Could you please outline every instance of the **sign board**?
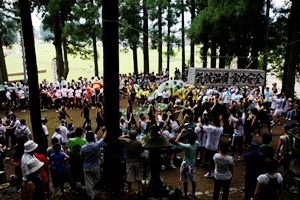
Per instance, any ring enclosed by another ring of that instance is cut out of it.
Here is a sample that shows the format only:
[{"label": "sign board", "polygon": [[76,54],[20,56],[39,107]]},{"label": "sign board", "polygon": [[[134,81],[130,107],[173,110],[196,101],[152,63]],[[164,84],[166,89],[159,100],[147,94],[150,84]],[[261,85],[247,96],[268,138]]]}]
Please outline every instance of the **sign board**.
[{"label": "sign board", "polygon": [[213,68],[215,69],[209,68],[191,68],[190,66],[188,73],[188,83],[192,84],[196,86],[263,86],[265,77],[265,71],[261,70],[243,69],[221,69]]}]

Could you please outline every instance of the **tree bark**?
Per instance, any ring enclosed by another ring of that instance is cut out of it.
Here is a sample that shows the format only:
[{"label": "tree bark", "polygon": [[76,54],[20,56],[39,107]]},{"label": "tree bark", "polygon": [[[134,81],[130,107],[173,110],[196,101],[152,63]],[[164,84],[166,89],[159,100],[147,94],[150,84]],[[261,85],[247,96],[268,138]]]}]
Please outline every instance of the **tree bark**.
[{"label": "tree bark", "polygon": [[286,97],[289,97],[294,98],[295,78],[295,72],[296,66],[298,63],[300,46],[297,42],[300,38],[300,33],[299,35],[300,27],[299,23],[300,19],[300,0],[299,0],[292,1],[292,4],[296,4],[295,9],[290,11],[294,13],[294,18],[292,24],[292,40],[290,46],[290,53],[288,66],[287,75],[286,89],[285,92]]},{"label": "tree bark", "polygon": [[92,35],[93,45],[93,53],[94,63],[95,77],[98,77],[99,75],[98,59],[97,43],[97,40],[94,28],[93,31]]},{"label": "tree bark", "polygon": [[208,37],[207,34],[203,41],[203,59],[202,57],[203,63],[203,68],[207,68],[207,59],[208,45]]},{"label": "tree bark", "polygon": [[64,66],[63,59],[62,42],[62,30],[60,24],[60,18],[59,13],[56,13],[56,15],[54,21],[54,44],[56,53],[57,67],[57,73],[58,79],[59,81],[62,79],[60,78],[64,76]]},{"label": "tree bark", "polygon": [[4,52],[3,48],[3,44],[0,36],[0,73],[1,71],[0,79],[0,83],[2,83],[9,80],[8,79],[8,78],[6,65]]},{"label": "tree bark", "polygon": [[217,40],[213,39],[211,41],[211,68],[216,68],[216,41]]},{"label": "tree bark", "polygon": [[227,45],[225,39],[226,38],[222,38],[221,42],[220,43],[220,51],[219,64],[219,68],[225,68],[226,60]]},{"label": "tree bark", "polygon": [[[270,4],[270,0],[267,0],[266,5],[266,12],[265,21],[265,25],[264,42],[263,40],[264,44],[264,46],[263,53],[264,51],[263,64],[263,69],[266,73],[265,72],[264,83],[264,88],[266,85],[267,67],[268,63],[268,48],[269,32],[269,18]],[[256,60],[258,60],[257,58]]]},{"label": "tree bark", "polygon": [[[191,47],[190,52],[191,50],[190,55],[190,64],[191,62],[190,66],[192,67],[195,67],[195,42],[194,43],[193,39],[191,39],[190,44],[190,49]],[[191,6],[190,10],[191,16],[191,22],[192,22],[196,15],[195,12],[195,0],[191,0]]]},{"label": "tree bark", "polygon": [[114,191],[115,192],[119,192],[122,186],[122,172],[119,167],[121,165],[119,157],[120,149],[116,141],[120,133],[119,124],[119,55],[118,21],[118,0],[102,0],[103,34],[103,52],[104,64],[103,62],[104,70],[104,87],[106,87],[104,90],[104,109],[105,125],[107,129],[107,135],[106,142],[108,143],[105,154],[104,175],[105,176],[104,180],[108,181],[111,185]]},{"label": "tree bark", "polygon": [[149,41],[148,32],[148,11],[146,3],[146,0],[143,0],[143,49],[144,67],[144,73],[147,74],[149,73],[149,54],[148,39]]},{"label": "tree bark", "polygon": [[162,40],[163,40],[162,35],[162,9],[159,5],[158,12],[159,13],[158,16],[159,16],[158,19],[158,72],[161,76],[162,72],[162,44],[163,43]]},{"label": "tree bark", "polygon": [[67,39],[65,38],[63,38],[63,48],[64,64],[64,77],[66,81],[67,79],[67,78],[69,71],[68,55],[67,50]]},{"label": "tree bark", "polygon": [[171,22],[169,21],[171,17],[171,5],[170,0],[168,0],[168,10],[167,17],[168,21],[167,26],[167,71],[171,71],[169,70],[170,68],[170,56],[171,44],[170,40],[171,32]]},{"label": "tree bark", "polygon": [[184,27],[185,23],[184,13],[185,9],[184,0],[181,0],[181,31],[182,37],[181,35],[182,51],[182,70],[181,68],[182,73],[184,72],[185,68],[185,25]]},{"label": "tree bark", "polygon": [[138,57],[137,50],[137,46],[138,45],[134,44],[131,49],[132,49],[133,53],[133,57],[134,71],[135,74],[138,74]]},{"label": "tree bark", "polygon": [[41,121],[40,104],[39,93],[39,85],[37,69],[36,56],[34,42],[34,38],[32,22],[31,18],[30,5],[29,0],[19,0],[20,10],[20,14],[22,22],[23,39],[24,41],[25,51],[26,63],[28,75],[28,83],[30,90],[29,89],[30,107],[30,113],[32,128],[33,135],[34,137],[34,141],[38,144],[38,148],[40,148],[46,154],[46,147],[43,132]]}]

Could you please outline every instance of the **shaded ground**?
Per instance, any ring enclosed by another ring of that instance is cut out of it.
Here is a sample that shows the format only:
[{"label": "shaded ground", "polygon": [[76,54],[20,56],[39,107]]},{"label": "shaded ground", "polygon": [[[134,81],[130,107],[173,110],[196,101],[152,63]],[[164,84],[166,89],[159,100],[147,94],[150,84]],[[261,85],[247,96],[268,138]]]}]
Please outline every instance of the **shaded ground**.
[{"label": "shaded ground", "polygon": [[[236,161],[235,163],[232,181],[231,186],[231,192],[230,199],[243,199],[243,193],[245,168],[245,163]],[[203,166],[197,168],[197,178],[196,178],[198,199],[212,199],[211,195],[212,193],[214,181],[213,179],[205,178],[202,176],[207,172],[205,166]],[[167,182],[172,189],[177,188],[183,190],[182,184],[179,180],[179,170],[180,160],[174,162],[176,166],[177,164],[177,169],[167,169],[161,172],[161,176],[163,180]],[[57,117],[57,113],[53,109],[46,112],[42,112],[42,117],[46,117],[48,120],[48,124],[47,124],[51,136],[54,132],[55,127],[59,125],[59,121]],[[97,199],[129,199],[126,195],[120,194],[122,195],[113,194],[110,190],[106,188],[100,183],[99,190],[99,194],[97,194]],[[15,192],[15,188],[9,187],[4,189],[0,189],[0,199],[14,199],[16,200],[21,199],[20,194]],[[275,149],[278,142],[278,138],[283,132],[283,125],[276,125],[272,127],[272,134],[274,135],[272,145]],[[65,197],[61,198],[59,194],[57,195],[53,195],[50,199],[85,199],[85,195],[78,183],[78,195],[68,195]],[[77,126],[81,126],[84,121],[83,117],[80,117],[80,110],[68,110],[68,112],[73,119],[74,119],[73,123]],[[18,120],[23,118],[27,120],[27,125],[31,127],[29,115],[29,110],[25,113],[20,113],[18,107],[13,111],[17,114]],[[9,180],[9,176],[14,173],[14,167],[11,165],[9,160],[5,160],[6,168],[6,172],[7,180]],[[121,99],[120,106],[121,108],[125,108],[127,104],[127,99]],[[95,110],[91,110],[90,116],[91,116],[93,122],[95,122],[96,112]],[[288,192],[286,192],[282,199],[298,199],[290,196]],[[261,144],[261,138],[257,136],[254,136],[254,140]],[[224,136],[220,138],[222,142],[228,141],[228,137]],[[6,156],[11,157],[12,151],[8,151]],[[132,199],[139,199],[139,196],[133,196]],[[246,152],[246,146],[243,146],[244,148],[243,154]],[[282,124],[286,122],[283,118],[282,120]],[[189,191],[191,190],[191,186],[189,183]],[[178,154],[182,159],[183,155]],[[51,187],[52,192],[54,191],[52,185]],[[236,154],[235,160],[237,160],[237,156]]]}]

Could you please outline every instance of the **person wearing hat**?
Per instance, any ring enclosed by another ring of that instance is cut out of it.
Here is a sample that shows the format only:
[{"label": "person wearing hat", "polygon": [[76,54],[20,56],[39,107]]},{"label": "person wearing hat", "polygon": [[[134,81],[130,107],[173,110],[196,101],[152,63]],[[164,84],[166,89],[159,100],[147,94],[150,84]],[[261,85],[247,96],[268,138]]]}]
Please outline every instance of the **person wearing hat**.
[{"label": "person wearing hat", "polygon": [[44,163],[35,158],[31,158],[27,163],[28,172],[28,176],[26,181],[25,184],[25,190],[26,200],[41,200],[45,199],[45,189],[41,179],[40,171],[41,169],[44,165]]},{"label": "person wearing hat", "polygon": [[249,152],[244,154],[244,160],[246,164],[245,186],[245,200],[249,200],[253,198],[256,185],[257,185],[257,177],[262,174],[264,173],[264,166],[265,156],[261,153],[259,152],[258,148],[258,144],[255,142],[251,142],[249,146]]},{"label": "person wearing hat", "polygon": [[284,125],[285,133],[279,137],[279,139],[277,147],[277,155],[278,167],[283,166],[283,170],[285,171],[289,170],[290,163],[292,158],[292,149],[295,145],[296,141],[295,138],[288,134],[288,131],[294,128],[294,125],[289,123]]},{"label": "person wearing hat", "polygon": [[[28,140],[24,145],[24,153],[21,159],[21,165],[22,173],[23,179],[22,177],[23,182],[25,182],[27,181],[27,177],[29,174],[29,169],[27,165],[28,161],[33,158],[34,158],[34,153],[35,153],[38,146],[39,145],[32,140]],[[24,193],[24,191],[22,191],[22,196]]]}]

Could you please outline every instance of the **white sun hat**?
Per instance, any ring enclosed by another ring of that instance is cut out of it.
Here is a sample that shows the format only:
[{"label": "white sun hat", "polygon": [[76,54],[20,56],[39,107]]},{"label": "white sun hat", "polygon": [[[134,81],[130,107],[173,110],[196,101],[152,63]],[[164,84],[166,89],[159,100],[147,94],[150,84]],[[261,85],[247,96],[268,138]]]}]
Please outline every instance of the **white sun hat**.
[{"label": "white sun hat", "polygon": [[27,163],[27,165],[29,172],[27,173],[31,174],[35,172],[41,168],[44,164],[45,163],[40,161],[36,158],[34,158],[30,159]]},{"label": "white sun hat", "polygon": [[24,152],[27,153],[34,151],[38,146],[39,145],[32,140],[27,141],[24,145],[24,149],[25,148]]}]

